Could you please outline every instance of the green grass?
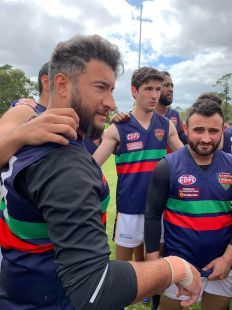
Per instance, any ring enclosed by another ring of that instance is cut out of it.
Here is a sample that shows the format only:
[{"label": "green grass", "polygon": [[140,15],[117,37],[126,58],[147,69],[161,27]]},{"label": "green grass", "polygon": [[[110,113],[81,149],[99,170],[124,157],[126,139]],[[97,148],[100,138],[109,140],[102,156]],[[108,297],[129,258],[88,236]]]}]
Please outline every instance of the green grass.
[{"label": "green grass", "polygon": [[[107,227],[108,241],[110,246],[111,252],[111,258],[114,259],[115,257],[115,248],[114,244],[112,240],[112,236],[115,218],[116,208],[116,203],[115,194],[116,190],[117,178],[114,160],[114,156],[112,155],[103,166],[103,172],[108,182],[110,189],[110,195],[111,197],[107,212]],[[146,304],[138,303],[139,304],[132,305],[126,308],[128,310],[146,310],[151,309],[151,303]],[[192,307],[187,308],[189,309],[194,310],[199,310],[200,308],[198,304],[197,304]],[[229,308],[232,310],[232,306]]]}]

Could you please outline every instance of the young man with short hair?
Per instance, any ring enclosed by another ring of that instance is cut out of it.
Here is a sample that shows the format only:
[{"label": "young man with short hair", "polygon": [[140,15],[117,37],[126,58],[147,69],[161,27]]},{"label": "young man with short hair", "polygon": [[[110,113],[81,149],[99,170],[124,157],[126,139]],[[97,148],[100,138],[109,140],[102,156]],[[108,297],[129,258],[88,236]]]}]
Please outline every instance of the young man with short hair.
[{"label": "young man with short hair", "polygon": [[[232,155],[225,153],[218,148],[224,129],[224,118],[221,108],[216,102],[209,99],[200,99],[189,109],[185,130],[188,140],[188,145],[173,153],[165,156],[159,163],[153,172],[149,188],[145,216],[145,242],[148,260],[156,260],[159,256],[159,249],[161,229],[161,218],[163,213],[164,221],[164,255],[177,255],[192,263],[201,274],[203,291],[201,309],[226,309],[232,296],[232,274],[231,270],[232,262],[232,247],[231,243],[232,231],[231,211],[230,207],[232,195]],[[172,285],[162,295],[159,309],[164,310],[180,309],[180,301],[183,297],[177,298],[175,294],[175,289]]]}]

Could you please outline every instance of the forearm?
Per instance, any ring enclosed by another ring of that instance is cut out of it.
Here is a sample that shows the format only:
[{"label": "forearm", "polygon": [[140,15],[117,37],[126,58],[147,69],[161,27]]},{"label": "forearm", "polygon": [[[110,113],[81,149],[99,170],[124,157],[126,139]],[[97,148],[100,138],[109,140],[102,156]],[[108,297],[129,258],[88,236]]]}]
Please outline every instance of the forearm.
[{"label": "forearm", "polygon": [[166,159],[162,159],[158,164],[152,174],[150,182],[148,191],[145,211],[144,238],[147,253],[151,253],[157,251],[159,251],[160,247],[160,241],[162,228],[161,223],[162,216],[166,203],[169,191],[169,171]]},{"label": "forearm", "polygon": [[0,137],[0,167],[4,166],[9,160],[11,156],[13,156],[23,145],[24,147],[24,135],[22,134],[20,134],[20,129],[19,131],[15,130],[13,130],[8,133]]},{"label": "forearm", "polygon": [[229,244],[228,245],[223,255],[223,256],[230,266],[232,266],[232,245],[231,243]]},{"label": "forearm", "polygon": [[164,290],[171,284],[172,276],[171,270],[167,262],[163,259],[159,259],[159,260],[147,262],[146,263],[132,262],[131,263],[135,271],[137,279],[137,294],[136,298],[133,303],[135,303],[147,296],[152,296],[160,293]]},{"label": "forearm", "polygon": [[155,251],[157,252],[146,253],[146,261],[152,261],[156,260],[160,258],[160,254],[159,251]]}]

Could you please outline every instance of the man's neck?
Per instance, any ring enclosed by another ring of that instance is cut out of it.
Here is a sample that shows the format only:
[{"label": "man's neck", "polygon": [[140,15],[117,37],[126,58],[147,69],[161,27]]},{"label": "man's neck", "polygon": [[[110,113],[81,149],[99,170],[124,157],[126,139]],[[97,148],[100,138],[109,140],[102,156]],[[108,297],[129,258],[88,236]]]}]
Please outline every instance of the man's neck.
[{"label": "man's neck", "polygon": [[167,111],[169,107],[170,106],[166,106],[159,103],[158,102],[155,108],[155,111],[160,114],[160,115],[165,116]]},{"label": "man's neck", "polygon": [[146,129],[148,128],[151,122],[152,117],[154,113],[153,111],[151,112],[146,112],[142,110],[137,106],[136,105],[132,111],[132,114],[137,120],[141,125],[143,127]]},{"label": "man's neck", "polygon": [[206,156],[202,156],[198,154],[191,149],[189,145],[188,144],[188,148],[190,153],[192,157],[196,163],[197,165],[202,166],[210,165],[212,163],[213,155],[213,154]]},{"label": "man's neck", "polygon": [[46,94],[44,94],[42,93],[39,98],[39,103],[44,106],[47,107],[48,105],[50,96]]}]

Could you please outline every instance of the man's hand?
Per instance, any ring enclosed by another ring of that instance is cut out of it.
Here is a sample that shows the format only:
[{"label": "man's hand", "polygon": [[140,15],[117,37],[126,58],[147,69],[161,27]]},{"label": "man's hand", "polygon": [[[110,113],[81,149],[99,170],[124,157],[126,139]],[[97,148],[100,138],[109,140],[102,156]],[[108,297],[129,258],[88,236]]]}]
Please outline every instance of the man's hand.
[{"label": "man's hand", "polygon": [[51,142],[66,145],[68,144],[68,139],[73,139],[74,141],[77,137],[77,129],[79,125],[79,118],[75,112],[72,108],[59,108],[57,109],[49,109],[39,116],[29,121],[18,127],[18,130],[22,131],[23,143],[25,145],[39,145],[47,142]]},{"label": "man's hand", "polygon": [[118,113],[112,116],[111,121],[110,119],[110,124],[115,123],[119,123],[126,122],[128,121],[130,116],[127,113],[121,112]]},{"label": "man's hand", "polygon": [[201,281],[200,274],[195,267],[194,267],[186,261],[185,260],[175,256],[171,256],[163,258],[168,262],[172,272],[172,283],[175,283],[177,287],[177,292],[176,296],[179,297],[183,295],[190,297],[186,300],[180,302],[182,307],[187,307],[197,302],[197,300],[200,294],[201,288]]},{"label": "man's hand", "polygon": [[[197,302],[199,296],[201,291],[201,281],[200,274],[195,267],[194,267],[190,264],[186,262],[192,275],[187,275],[189,276],[184,280],[183,280],[176,284],[177,288],[178,288],[176,296],[178,297],[182,295],[189,296],[189,299],[182,301],[181,302],[181,306],[184,307],[188,307]],[[187,278],[189,277],[193,279],[190,283],[190,279]]]},{"label": "man's hand", "polygon": [[33,108],[34,109],[35,109],[37,104],[35,100],[31,98],[32,99],[28,98],[22,98],[18,100],[15,104],[15,106],[22,105],[27,105]]},{"label": "man's hand", "polygon": [[203,268],[203,270],[207,270],[211,269],[214,271],[208,276],[208,280],[220,280],[225,279],[228,275],[231,269],[231,259],[226,259],[228,258],[223,255],[222,256],[217,258],[213,260]]}]

